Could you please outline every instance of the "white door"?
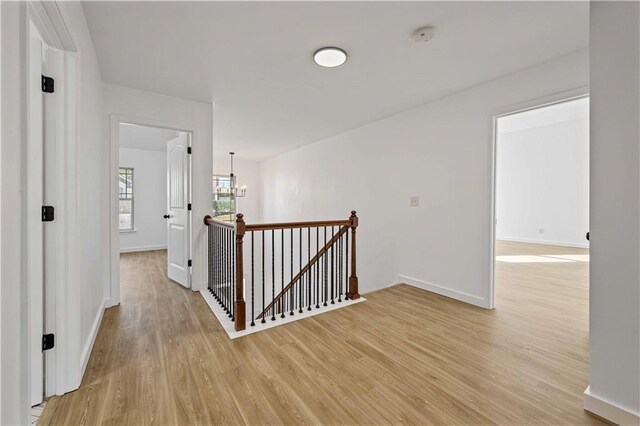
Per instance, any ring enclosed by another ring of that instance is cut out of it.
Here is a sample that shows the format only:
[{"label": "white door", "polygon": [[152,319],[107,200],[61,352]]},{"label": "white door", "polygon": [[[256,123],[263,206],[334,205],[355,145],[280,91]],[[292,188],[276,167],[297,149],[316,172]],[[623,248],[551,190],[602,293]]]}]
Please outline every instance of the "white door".
[{"label": "white door", "polygon": [[189,134],[180,134],[179,136],[167,142],[167,213],[165,217],[167,221],[167,243],[168,251],[167,255],[168,265],[167,272],[169,278],[186,287],[190,287],[190,274],[189,259],[190,255],[189,208],[190,199],[189,176],[189,158],[188,154]]}]

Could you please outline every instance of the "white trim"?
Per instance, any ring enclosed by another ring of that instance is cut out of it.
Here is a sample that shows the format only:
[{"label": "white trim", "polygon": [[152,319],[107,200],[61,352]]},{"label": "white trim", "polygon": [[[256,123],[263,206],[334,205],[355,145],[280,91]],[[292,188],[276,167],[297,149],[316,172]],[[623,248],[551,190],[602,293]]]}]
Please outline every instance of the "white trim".
[{"label": "white trim", "polygon": [[[118,190],[117,186],[119,162],[119,124],[124,123],[161,128],[189,133],[189,147],[195,147],[198,134],[196,130],[188,124],[171,122],[116,113],[109,113],[110,170],[109,175],[110,195],[110,238],[109,285],[105,296],[106,306],[114,306],[120,304],[120,263],[119,259],[120,249],[119,215],[118,208]],[[193,255],[193,219],[188,221],[190,241],[189,247],[190,259]],[[193,170],[189,156],[189,203],[193,203],[191,192],[193,184]],[[189,288],[196,291],[191,281],[192,274],[190,269],[189,278]],[[193,212],[189,212],[190,220]]]},{"label": "white trim", "polygon": [[30,1],[29,6],[30,16],[41,35],[44,42],[51,47],[70,52],[77,52],[73,40],[64,20],[62,14],[56,1]]},{"label": "white trim", "polygon": [[494,110],[490,117],[491,123],[491,142],[490,146],[491,158],[490,173],[491,171],[490,186],[490,193],[491,201],[489,209],[490,214],[489,227],[490,236],[489,262],[490,266],[489,271],[489,288],[487,294],[487,305],[491,308],[495,308],[495,271],[496,211],[496,191],[497,139],[497,122],[498,118],[530,110],[583,98],[589,96],[589,89],[587,85],[559,92],[542,97],[515,104]]},{"label": "white trim", "polygon": [[164,250],[168,249],[166,244],[162,245],[158,245],[142,246],[136,247],[120,248],[120,253],[127,253],[140,252],[149,251],[160,250]]},{"label": "white trim", "polygon": [[398,275],[398,282],[406,284],[444,296],[464,302],[487,309],[491,309],[492,308],[484,298],[467,293],[459,291],[446,287],[421,280],[403,275]]},{"label": "white trim", "polygon": [[251,326],[247,323],[246,329],[241,331],[235,331],[235,322],[231,322],[229,316],[208,290],[199,291],[230,339],[234,339],[300,320],[331,311],[349,306],[366,301],[362,296],[355,300],[344,300],[341,302],[324,306],[318,309],[314,308],[310,311],[304,309],[302,314],[297,312],[292,316],[288,315],[284,318],[278,318],[275,322],[268,319],[263,325],[260,321],[256,321],[255,326]]},{"label": "white trim", "polygon": [[27,52],[27,103],[28,107],[27,124],[26,171],[26,212],[24,216],[26,223],[26,270],[28,310],[27,324],[28,328],[28,362],[29,404],[33,406],[42,402],[44,393],[44,354],[42,350],[42,336],[44,332],[44,293],[45,278],[44,259],[44,228],[39,211],[44,202],[44,138],[52,136],[48,132],[45,136],[46,129],[44,114],[44,98],[40,85],[40,75],[44,74],[43,65],[46,47],[36,26],[30,16],[28,23]]},{"label": "white trim", "polygon": [[103,302],[95,318],[87,341],[84,348],[83,348],[80,360],[81,362],[81,377],[83,377],[87,366],[88,362],[90,356],[103,318],[105,310],[105,302]]},{"label": "white trim", "polygon": [[[55,227],[48,227],[49,232],[55,232],[55,249],[48,245],[49,257],[56,265],[55,269],[48,268],[45,273],[47,281],[46,288],[48,299],[47,307],[46,332],[54,332],[56,336],[56,347],[46,354],[46,395],[60,395],[78,388],[81,378],[80,374],[81,338],[80,318],[81,314],[80,293],[76,276],[76,222],[75,218],[77,207],[77,116],[80,91],[80,54],[76,52],[62,12],[56,2],[37,1],[28,3],[26,23],[33,22],[51,53],[62,52],[56,66],[44,72],[56,79],[56,93],[46,99],[55,108],[55,116],[48,119],[55,121],[55,130],[48,136],[56,145],[54,185],[48,189],[48,193],[56,209]],[[29,299],[26,315],[32,315],[34,309],[38,311],[37,300]],[[27,378],[32,375],[31,368],[27,365]],[[26,384],[27,390],[32,385],[28,379]]]},{"label": "white trim", "polygon": [[591,393],[589,385],[584,392],[583,406],[585,410],[602,418],[620,425],[640,425],[640,412],[635,413],[631,411],[595,395]]},{"label": "white trim", "polygon": [[495,239],[498,241],[506,241],[527,243],[547,245],[567,247],[578,248],[589,248],[589,243],[580,244],[582,243],[566,242],[558,241],[542,240],[530,239],[514,237],[496,237]]}]

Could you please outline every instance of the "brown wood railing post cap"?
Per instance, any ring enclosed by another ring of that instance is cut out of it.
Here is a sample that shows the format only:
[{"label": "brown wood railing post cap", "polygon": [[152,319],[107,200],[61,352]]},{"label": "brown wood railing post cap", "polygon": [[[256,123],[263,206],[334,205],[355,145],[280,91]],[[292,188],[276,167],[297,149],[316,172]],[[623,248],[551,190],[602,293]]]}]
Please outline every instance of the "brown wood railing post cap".
[{"label": "brown wood railing post cap", "polygon": [[351,216],[356,216],[356,211],[354,210],[351,211]]},{"label": "brown wood railing post cap", "polygon": [[204,224],[208,226],[208,221],[212,220],[212,217],[209,215],[205,215],[203,220]]},{"label": "brown wood railing post cap", "polygon": [[243,215],[242,213],[238,213],[236,216],[237,220],[239,221],[243,220]]}]

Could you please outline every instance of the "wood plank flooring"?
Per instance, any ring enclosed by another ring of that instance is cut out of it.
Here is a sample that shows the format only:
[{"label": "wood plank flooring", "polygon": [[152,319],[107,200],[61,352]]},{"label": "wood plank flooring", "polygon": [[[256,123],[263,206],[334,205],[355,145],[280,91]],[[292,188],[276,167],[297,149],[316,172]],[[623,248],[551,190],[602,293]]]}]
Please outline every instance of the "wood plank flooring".
[{"label": "wood plank flooring", "polygon": [[[496,310],[484,310],[402,284],[367,295],[366,302],[230,341],[200,295],[185,289],[165,278],[165,251],[122,255],[122,304],[106,311],[80,390],[49,400],[39,424],[120,424],[124,425],[243,424],[591,424],[600,422],[582,411],[582,393],[587,385],[587,263],[497,264]],[[498,255],[528,250],[521,245],[499,244]],[[583,253],[572,249],[563,253]]]}]

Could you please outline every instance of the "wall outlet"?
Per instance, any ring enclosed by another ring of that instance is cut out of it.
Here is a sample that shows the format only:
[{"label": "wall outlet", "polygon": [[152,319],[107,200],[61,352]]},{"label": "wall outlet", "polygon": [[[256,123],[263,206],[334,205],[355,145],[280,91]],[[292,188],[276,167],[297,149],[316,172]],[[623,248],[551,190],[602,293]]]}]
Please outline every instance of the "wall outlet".
[{"label": "wall outlet", "polygon": [[417,196],[411,196],[410,199],[410,206],[413,207],[418,207],[420,202],[419,197]]}]

